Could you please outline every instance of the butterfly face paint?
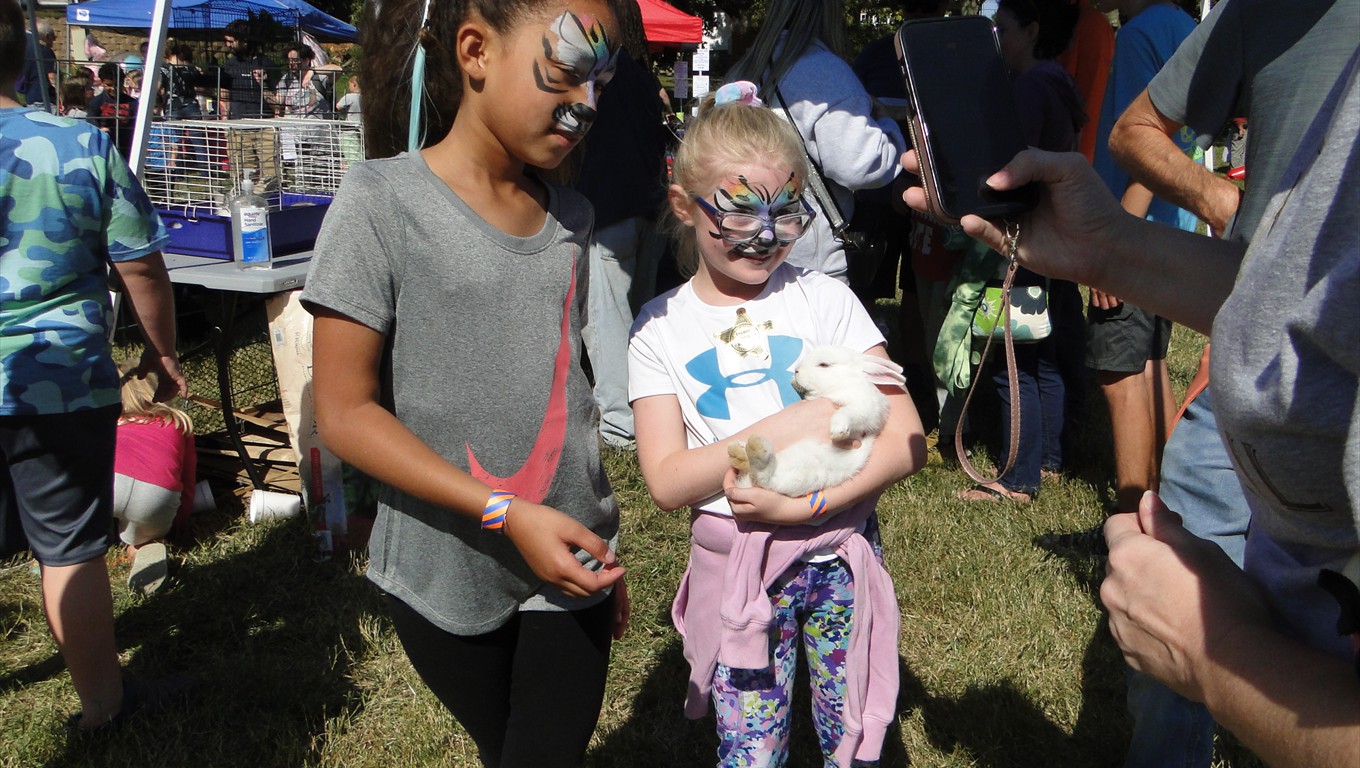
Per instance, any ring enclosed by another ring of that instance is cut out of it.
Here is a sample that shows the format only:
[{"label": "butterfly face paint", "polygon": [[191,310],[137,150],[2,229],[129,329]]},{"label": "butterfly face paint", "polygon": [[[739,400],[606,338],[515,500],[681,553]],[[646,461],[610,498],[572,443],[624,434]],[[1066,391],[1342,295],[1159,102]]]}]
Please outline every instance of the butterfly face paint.
[{"label": "butterfly face paint", "polygon": [[807,205],[795,180],[795,176],[791,173],[785,183],[775,190],[750,184],[745,176],[738,176],[735,184],[726,182],[716,190],[712,204],[696,195],[694,199],[708,213],[718,230],[709,232],[711,237],[725,241],[733,250],[741,253],[763,255],[794,242],[804,234],[813,217],[812,209]]},{"label": "butterfly face paint", "polygon": [[618,49],[611,49],[610,42],[603,26],[591,17],[566,12],[553,21],[542,38],[543,56],[534,62],[534,74],[537,87],[547,93],[564,94],[584,85],[585,101],[560,105],[553,110],[553,117],[558,129],[564,133],[581,136],[587,132],[595,119],[599,93],[613,76],[616,66]]}]

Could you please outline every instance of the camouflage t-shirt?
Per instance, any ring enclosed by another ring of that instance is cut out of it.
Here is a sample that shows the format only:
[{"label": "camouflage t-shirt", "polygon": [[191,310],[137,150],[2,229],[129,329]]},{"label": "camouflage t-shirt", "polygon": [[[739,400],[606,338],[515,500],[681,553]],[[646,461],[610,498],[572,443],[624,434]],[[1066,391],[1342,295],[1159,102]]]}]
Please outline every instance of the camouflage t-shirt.
[{"label": "camouflage t-shirt", "polygon": [[89,124],[25,108],[0,108],[0,416],[62,413],[111,405],[119,401],[118,380],[107,337],[111,317],[106,263],[139,258],[160,249],[169,237],[147,196],[107,137]]}]

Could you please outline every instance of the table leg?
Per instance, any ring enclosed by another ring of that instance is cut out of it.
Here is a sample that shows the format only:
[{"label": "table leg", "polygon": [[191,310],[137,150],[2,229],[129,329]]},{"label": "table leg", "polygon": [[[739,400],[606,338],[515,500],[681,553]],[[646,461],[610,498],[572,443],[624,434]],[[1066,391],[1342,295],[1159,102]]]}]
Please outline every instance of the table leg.
[{"label": "table leg", "polygon": [[238,298],[236,292],[218,292],[222,302],[222,315],[214,325],[213,330],[215,337],[214,345],[219,393],[225,429],[229,440],[239,456],[253,487],[262,490],[267,488],[260,469],[249,455],[241,436],[240,426],[235,414],[230,367],[232,332]]}]

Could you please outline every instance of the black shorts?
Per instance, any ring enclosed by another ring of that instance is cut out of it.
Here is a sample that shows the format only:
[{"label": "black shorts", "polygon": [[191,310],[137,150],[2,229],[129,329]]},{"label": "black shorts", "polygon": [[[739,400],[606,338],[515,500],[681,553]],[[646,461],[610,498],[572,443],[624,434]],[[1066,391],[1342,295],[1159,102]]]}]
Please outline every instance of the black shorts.
[{"label": "black shorts", "polygon": [[31,416],[0,416],[0,456],[7,466],[0,476],[0,554],[11,555],[27,547],[42,566],[70,566],[102,557],[113,542],[112,491],[116,427],[121,405],[62,414]]},{"label": "black shorts", "polygon": [[1142,372],[1150,360],[1164,360],[1167,356],[1172,329],[1171,321],[1125,302],[1111,311],[1090,307],[1088,314],[1087,353],[1086,366],[1092,370],[1124,373]]}]

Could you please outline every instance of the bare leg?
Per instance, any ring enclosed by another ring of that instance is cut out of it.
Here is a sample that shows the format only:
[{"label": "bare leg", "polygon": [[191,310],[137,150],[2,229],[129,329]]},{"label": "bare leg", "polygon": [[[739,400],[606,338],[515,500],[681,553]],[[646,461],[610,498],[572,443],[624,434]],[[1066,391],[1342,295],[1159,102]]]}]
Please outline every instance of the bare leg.
[{"label": "bare leg", "polygon": [[113,605],[108,572],[104,560],[100,557],[75,565],[42,568],[43,603],[50,629],[70,673],[82,706],[81,727],[91,728],[105,723],[119,712],[122,702],[123,688],[114,635]]},{"label": "bare leg", "polygon": [[1157,489],[1159,459],[1175,409],[1174,399],[1164,361],[1149,361],[1142,371],[1134,373],[1099,371],[1097,378],[1109,408],[1116,474],[1116,508],[1122,512],[1135,511],[1144,491]]},{"label": "bare leg", "polygon": [[1157,432],[1156,439],[1156,458],[1153,490],[1159,490],[1160,469],[1163,450],[1174,425],[1178,410],[1174,392],[1171,383],[1167,363],[1165,359],[1148,361],[1148,373],[1152,386],[1153,417]]}]

